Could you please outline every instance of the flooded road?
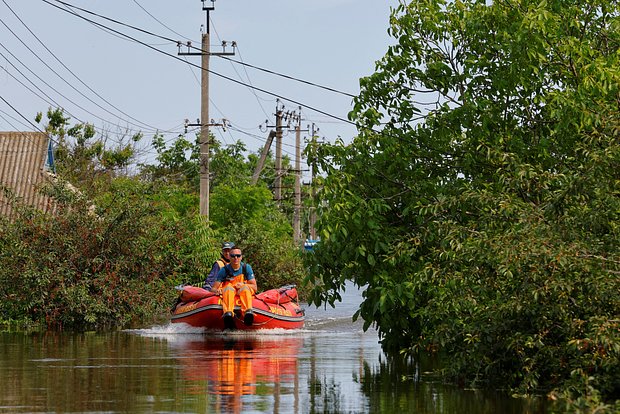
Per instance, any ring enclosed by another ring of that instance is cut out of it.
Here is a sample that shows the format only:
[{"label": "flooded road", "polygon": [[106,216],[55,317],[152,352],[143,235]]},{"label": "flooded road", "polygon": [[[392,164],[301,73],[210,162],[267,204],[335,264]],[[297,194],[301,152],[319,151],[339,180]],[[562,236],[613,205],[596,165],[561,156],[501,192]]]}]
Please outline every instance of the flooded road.
[{"label": "flooded road", "polygon": [[547,413],[543,399],[517,400],[498,393],[465,390],[440,384],[427,372],[428,364],[410,360],[388,360],[381,350],[376,331],[362,332],[361,323],[351,323],[351,317],[359,301],[359,294],[355,290],[344,295],[345,302],[334,309],[307,308],[306,326],[303,330],[218,333],[208,332],[182,324],[164,324],[134,330],[106,333],[53,333],[33,334],[0,332],[0,373],[2,380],[0,412],[23,413],[39,412],[122,413],[352,413]]}]

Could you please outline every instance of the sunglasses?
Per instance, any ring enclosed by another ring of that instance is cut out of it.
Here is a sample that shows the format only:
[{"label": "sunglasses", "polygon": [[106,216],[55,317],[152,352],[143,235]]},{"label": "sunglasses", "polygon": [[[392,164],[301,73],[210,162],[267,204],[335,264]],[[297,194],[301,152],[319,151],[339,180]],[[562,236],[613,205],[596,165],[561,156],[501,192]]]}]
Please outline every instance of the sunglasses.
[{"label": "sunglasses", "polygon": [[230,257],[233,258],[240,258],[243,256],[240,254],[230,254]]}]

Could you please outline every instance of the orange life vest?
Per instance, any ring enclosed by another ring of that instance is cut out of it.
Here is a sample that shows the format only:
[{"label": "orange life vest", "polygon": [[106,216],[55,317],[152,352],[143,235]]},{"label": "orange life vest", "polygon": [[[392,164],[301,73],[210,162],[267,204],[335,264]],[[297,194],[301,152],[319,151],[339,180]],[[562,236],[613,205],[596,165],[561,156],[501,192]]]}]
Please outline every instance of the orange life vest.
[{"label": "orange life vest", "polygon": [[241,266],[241,272],[240,274],[235,276],[233,275],[231,266],[228,266],[224,267],[226,274],[226,279],[223,283],[224,285],[228,284],[245,283],[246,279],[245,278],[245,274],[247,269],[245,264],[244,262]]}]

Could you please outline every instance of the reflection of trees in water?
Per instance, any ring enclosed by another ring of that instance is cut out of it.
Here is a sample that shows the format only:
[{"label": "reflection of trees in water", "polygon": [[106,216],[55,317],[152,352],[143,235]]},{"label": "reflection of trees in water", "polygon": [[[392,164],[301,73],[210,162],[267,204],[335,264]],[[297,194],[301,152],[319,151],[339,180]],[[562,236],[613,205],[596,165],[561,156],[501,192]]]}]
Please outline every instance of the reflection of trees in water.
[{"label": "reflection of trees in water", "polygon": [[[363,374],[354,381],[361,383],[361,392],[368,398],[368,412],[395,413],[411,412],[419,414],[458,413],[494,414],[498,413],[513,414],[540,414],[548,412],[547,404],[543,399],[537,398],[516,400],[506,396],[505,392],[493,392],[477,390],[464,390],[458,387],[442,384],[432,371],[441,367],[440,362],[436,359],[422,358],[421,361],[399,355],[380,360],[376,366],[364,362]],[[443,361],[444,365],[450,361]]]},{"label": "reflection of trees in water", "polygon": [[367,397],[369,412],[380,412],[385,413],[396,412],[437,413],[435,406],[433,410],[425,411],[421,410],[417,396],[417,392],[419,373],[419,365],[410,358],[398,357],[386,359],[381,358],[378,364],[372,365],[364,361],[362,375],[353,379],[361,384],[361,392]]},{"label": "reflection of trees in water", "polygon": [[[121,332],[101,333],[77,333],[48,331],[41,333],[0,334],[0,365],[2,392],[0,399],[0,412],[9,412],[13,406],[16,412],[138,412],[179,411],[179,390],[173,387],[176,372],[165,368],[168,346],[165,342],[150,340]],[[186,405],[187,411],[199,411],[191,403]],[[170,395],[166,398],[152,398],[163,394]]]},{"label": "reflection of trees in water", "polygon": [[[502,394],[484,393],[443,385],[425,371],[443,366],[435,361],[406,360],[399,356],[388,358],[382,353],[377,360],[375,351],[354,335],[327,337],[321,335],[306,337],[234,336],[182,335],[151,338],[117,332],[104,334],[83,334],[53,333],[20,335],[0,333],[0,366],[9,374],[2,378],[3,391],[0,397],[0,403],[5,407],[27,407],[30,412],[196,412],[232,413],[237,412],[326,413],[345,412],[441,414],[459,412],[475,414],[508,413],[545,413],[545,401],[508,399]],[[33,395],[31,390],[40,390],[40,395]]]},{"label": "reflection of trees in water", "polygon": [[340,408],[346,406],[340,384],[335,381],[333,377],[327,379],[324,375],[321,380],[317,377],[312,376],[309,380],[310,400],[310,413],[339,413],[344,411]]},{"label": "reflection of trees in water", "polygon": [[317,352],[317,344],[313,337],[310,343],[310,354],[312,357],[310,360],[310,371],[308,380],[308,384],[310,404],[310,413],[337,413],[342,412],[341,407],[346,406],[340,386],[333,376],[328,380],[324,374],[319,378],[316,364],[318,355],[324,351]]}]

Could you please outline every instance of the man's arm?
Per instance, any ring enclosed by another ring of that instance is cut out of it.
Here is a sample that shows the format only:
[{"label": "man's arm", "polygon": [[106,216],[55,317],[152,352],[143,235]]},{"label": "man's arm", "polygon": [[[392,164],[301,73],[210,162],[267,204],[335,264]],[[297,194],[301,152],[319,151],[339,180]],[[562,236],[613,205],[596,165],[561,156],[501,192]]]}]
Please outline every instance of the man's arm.
[{"label": "man's arm", "polygon": [[217,274],[216,279],[216,280],[211,291],[218,294],[221,294],[221,287],[226,277],[226,275],[225,266],[221,268],[220,268]]},{"label": "man's arm", "polygon": [[248,280],[247,280],[246,284],[252,287],[252,288],[255,294],[257,291],[257,283],[255,277],[254,279]]},{"label": "man's arm", "polygon": [[220,269],[220,267],[217,261],[213,264],[213,265],[210,271],[205,280],[204,285],[205,289],[208,285],[210,287],[214,284],[217,279],[217,276]]},{"label": "man's arm", "polygon": [[257,287],[257,283],[254,272],[250,265],[246,265],[247,277],[246,284],[250,285],[253,289],[255,295],[258,289]]}]

